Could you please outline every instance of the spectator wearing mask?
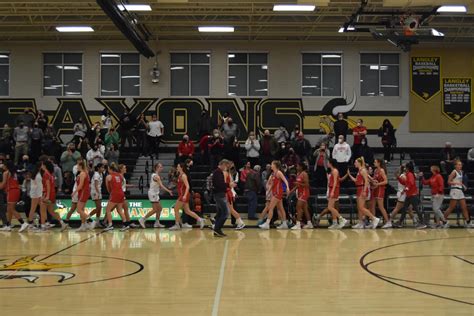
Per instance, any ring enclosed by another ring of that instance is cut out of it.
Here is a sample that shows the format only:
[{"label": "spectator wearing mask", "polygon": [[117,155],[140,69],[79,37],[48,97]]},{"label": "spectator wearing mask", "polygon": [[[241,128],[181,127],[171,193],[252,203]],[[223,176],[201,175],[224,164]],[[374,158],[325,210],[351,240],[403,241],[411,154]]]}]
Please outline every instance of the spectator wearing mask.
[{"label": "spectator wearing mask", "polygon": [[260,141],[260,146],[262,153],[262,161],[264,164],[268,164],[272,162],[277,153],[279,149],[278,144],[275,139],[270,133],[268,129],[264,131],[264,135]]},{"label": "spectator wearing mask", "polygon": [[347,173],[349,161],[350,161],[352,153],[349,144],[345,141],[344,136],[340,135],[338,138],[338,143],[334,145],[334,147],[332,153],[332,157],[336,160],[338,164],[337,168],[339,172],[340,175],[344,175]]},{"label": "spectator wearing mask", "polygon": [[284,156],[286,156],[288,154],[290,146],[286,143],[279,143],[279,148],[277,154],[276,153],[277,160],[282,160]]},{"label": "spectator wearing mask", "polygon": [[213,137],[208,134],[206,134],[202,136],[199,141],[199,161],[203,164],[208,161],[209,161],[209,150],[208,146],[209,144],[209,140]]},{"label": "spectator wearing mask", "polygon": [[387,164],[391,161],[391,149],[396,143],[394,127],[388,119],[385,119],[382,125],[379,130],[379,137],[381,137],[381,141],[384,148],[384,159]]},{"label": "spectator wearing mask", "polygon": [[23,155],[22,158],[21,162],[17,165],[18,171],[19,174],[23,174],[27,172],[31,172],[33,170],[34,166],[30,161],[29,156],[27,155]]},{"label": "spectator wearing mask", "polygon": [[89,142],[88,138],[84,138],[83,140],[82,138],[77,146],[77,150],[80,152],[81,156],[82,157],[86,157],[87,153],[90,149]]},{"label": "spectator wearing mask", "polygon": [[286,165],[288,168],[288,169],[292,168],[296,168],[296,166],[300,161],[299,157],[298,156],[295,152],[293,148],[290,147],[287,154],[282,158],[282,163]]},{"label": "spectator wearing mask", "polygon": [[474,169],[474,147],[470,149],[469,149],[467,154],[467,158],[468,170],[473,171]]},{"label": "spectator wearing mask", "polygon": [[246,155],[248,162],[249,160],[252,166],[258,165],[260,157],[260,149],[261,147],[259,142],[256,138],[254,131],[250,132],[248,138],[245,143]]},{"label": "spectator wearing mask", "polygon": [[279,129],[277,129],[274,133],[274,137],[278,144],[279,143],[286,142],[289,140],[290,136],[286,128],[283,123],[280,123]]},{"label": "spectator wearing mask", "polygon": [[327,149],[328,148],[332,146],[334,141],[334,136],[336,135],[332,132],[329,133],[319,138],[315,145],[315,147],[320,147],[322,143],[326,144]]},{"label": "spectator wearing mask", "polygon": [[179,144],[177,150],[177,157],[179,162],[183,162],[187,159],[193,159],[193,157],[195,150],[195,146],[192,140],[190,140],[188,135],[184,135],[182,140]]},{"label": "spectator wearing mask", "polygon": [[102,125],[101,128],[100,132],[101,134],[101,138],[104,139],[105,135],[110,129],[112,126],[112,118],[108,110],[106,109],[104,109],[102,113],[101,120]]},{"label": "spectator wearing mask", "polygon": [[137,121],[135,127],[136,138],[137,142],[137,148],[140,153],[144,153],[146,152],[145,147],[147,136],[148,122],[145,117],[145,113],[142,113],[138,116]]},{"label": "spectator wearing mask", "polygon": [[217,167],[218,162],[222,159],[223,153],[223,149],[224,145],[223,140],[218,130],[214,128],[212,138],[209,139],[208,144],[208,148],[210,156],[209,155],[211,166],[212,169],[218,168]]},{"label": "spectator wearing mask", "polygon": [[107,162],[111,164],[114,163],[117,165],[119,164],[119,157],[120,153],[117,144],[112,144],[108,150],[106,152],[105,157],[107,160]]},{"label": "spectator wearing mask", "polygon": [[313,152],[313,156],[315,159],[314,170],[315,180],[316,184],[320,187],[327,187],[327,173],[328,165],[330,157],[330,152],[325,143],[323,143]]},{"label": "spectator wearing mask", "polygon": [[48,124],[44,132],[43,151],[43,152],[47,153],[52,154],[54,148],[56,144],[56,132],[54,128],[51,124]]},{"label": "spectator wearing mask", "polygon": [[337,120],[334,124],[333,126],[334,132],[335,137],[338,138],[341,134],[346,140],[348,132],[349,128],[347,121],[344,118],[344,114],[342,113],[338,113]]},{"label": "spectator wearing mask", "polygon": [[238,169],[241,165],[240,154],[240,142],[235,138],[231,139],[229,143],[224,142],[224,149],[223,147],[224,153],[224,159],[226,159],[232,162],[234,162],[235,165]]},{"label": "spectator wearing mask", "polygon": [[36,122],[38,123],[40,129],[44,132],[46,129],[48,125],[48,118],[44,113],[43,111],[39,110],[38,109],[37,114],[35,121]]},{"label": "spectator wearing mask", "polygon": [[115,129],[116,128],[111,127],[105,136],[104,143],[106,148],[108,148],[113,144],[118,145],[120,141],[120,137],[118,133]]},{"label": "spectator wearing mask", "polygon": [[148,147],[147,145],[148,150],[148,154],[150,157],[153,152],[155,154],[155,158],[158,159],[159,151],[159,144],[160,146],[162,136],[164,132],[164,126],[162,122],[158,120],[157,116],[154,114],[152,115],[152,119],[148,124],[148,131],[147,135]]},{"label": "spectator wearing mask", "polygon": [[69,143],[66,150],[62,154],[60,160],[63,171],[64,172],[72,172],[73,168],[76,164],[77,160],[81,158],[81,154],[77,151],[75,146],[74,143]]},{"label": "spectator wearing mask", "polygon": [[243,191],[246,185],[247,178],[248,174],[252,171],[252,167],[250,162],[247,162],[239,171],[240,176],[239,177],[239,188]]},{"label": "spectator wearing mask", "polygon": [[[366,139],[367,132],[367,128],[363,125],[363,120],[358,118],[356,127],[353,128],[352,131],[354,139],[352,151],[355,153],[358,152],[360,146],[363,139]],[[361,156],[356,157],[357,158]]]},{"label": "spectator wearing mask", "polygon": [[15,128],[13,134],[13,138],[15,142],[15,150],[14,161],[15,165],[17,165],[21,156],[28,154],[28,146],[30,139],[30,133],[29,129],[25,124],[23,121],[19,121],[19,125]]},{"label": "spectator wearing mask", "polygon": [[293,142],[292,147],[294,148],[295,152],[301,160],[308,162],[311,154],[311,150],[312,150],[310,142],[306,139],[305,140],[304,135],[301,131],[297,136],[296,140]]},{"label": "spectator wearing mask", "polygon": [[16,125],[19,126],[21,121],[23,124],[29,128],[31,128],[33,125],[34,120],[35,122],[35,118],[31,109],[30,108],[26,108],[23,114],[18,115],[16,121]]},{"label": "spectator wearing mask", "polygon": [[456,161],[457,155],[453,147],[451,142],[446,142],[444,148],[441,152],[441,159],[440,164],[442,172],[448,174],[453,170],[454,163],[455,159]]},{"label": "spectator wearing mask", "polygon": [[296,124],[293,130],[290,135],[290,141],[295,141],[297,138],[300,132],[300,128],[298,124]]},{"label": "spectator wearing mask", "polygon": [[120,125],[121,147],[124,148],[127,141],[129,147],[133,147],[133,135],[135,123],[134,120],[127,109],[126,109],[123,114],[120,118]]},{"label": "spectator wearing mask", "polygon": [[365,137],[361,142],[358,153],[355,153],[355,158],[364,157],[364,160],[367,164],[372,165],[374,162],[374,154],[372,148],[370,148],[367,142],[367,140]]},{"label": "spectator wearing mask", "polygon": [[30,141],[31,143],[30,148],[30,152],[32,157],[38,157],[42,154],[41,153],[42,144],[44,136],[43,131],[39,128],[39,124],[35,121],[33,128],[31,129],[30,136]]},{"label": "spectator wearing mask", "polygon": [[198,132],[198,138],[200,139],[204,136],[209,134],[211,130],[211,123],[208,111],[204,110],[201,112],[201,116],[198,122],[197,130]]},{"label": "spectator wearing mask", "polygon": [[102,139],[101,134],[101,124],[100,122],[96,122],[87,133],[87,136],[89,140],[89,144],[93,144],[97,142],[100,139]]},{"label": "spectator wearing mask", "polygon": [[104,154],[101,152],[100,148],[100,144],[96,143],[88,152],[86,156],[87,161],[90,166],[94,168],[97,164],[101,163],[104,158]]},{"label": "spectator wearing mask", "polygon": [[86,137],[86,134],[88,130],[87,125],[84,123],[82,118],[79,118],[78,122],[75,124],[73,128],[74,136],[72,141],[74,142],[77,147],[79,143],[79,142]]},{"label": "spectator wearing mask", "polygon": [[248,173],[244,189],[244,195],[246,196],[248,205],[248,220],[256,220],[257,218],[256,214],[258,201],[258,193],[260,192],[261,184],[260,171],[261,167],[259,165],[255,165],[253,169]]},{"label": "spectator wearing mask", "polygon": [[238,139],[239,135],[239,131],[238,126],[234,123],[232,118],[228,117],[225,122],[222,126],[222,132],[224,140],[224,143],[233,143],[234,139]]}]

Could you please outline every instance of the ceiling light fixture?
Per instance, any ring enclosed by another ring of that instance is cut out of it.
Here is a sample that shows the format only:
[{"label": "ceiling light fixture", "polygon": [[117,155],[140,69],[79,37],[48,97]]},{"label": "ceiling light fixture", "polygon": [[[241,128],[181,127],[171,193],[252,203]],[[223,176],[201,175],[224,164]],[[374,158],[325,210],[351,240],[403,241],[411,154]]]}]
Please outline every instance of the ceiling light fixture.
[{"label": "ceiling light fixture", "polygon": [[444,6],[440,6],[437,10],[438,13],[466,13],[467,11],[467,10],[466,6],[462,5],[442,5]]},{"label": "ceiling light fixture", "polygon": [[120,3],[117,7],[122,11],[126,10],[129,11],[152,11],[152,9],[150,5],[144,4],[130,4],[120,5]]},{"label": "ceiling light fixture", "polygon": [[199,32],[213,32],[217,33],[228,32],[234,32],[234,27],[232,26],[199,26],[198,28]]},{"label": "ceiling light fixture", "polygon": [[315,5],[294,4],[293,4],[275,4],[273,7],[273,11],[284,12],[307,12],[314,11],[316,7]]},{"label": "ceiling light fixture", "polygon": [[347,26],[346,30],[344,27],[341,27],[338,31],[339,33],[343,33],[349,31],[355,31],[355,27],[353,26]]},{"label": "ceiling light fixture", "polygon": [[56,29],[59,32],[94,32],[94,30],[92,27],[88,26],[57,26]]}]

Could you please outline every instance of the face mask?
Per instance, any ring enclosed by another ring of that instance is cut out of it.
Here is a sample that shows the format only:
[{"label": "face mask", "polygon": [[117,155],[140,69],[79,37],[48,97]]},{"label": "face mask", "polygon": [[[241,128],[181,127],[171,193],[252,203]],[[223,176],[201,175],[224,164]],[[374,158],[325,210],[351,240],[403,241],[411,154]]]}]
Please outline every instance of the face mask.
[{"label": "face mask", "polygon": [[343,144],[341,143],[343,143],[343,139],[339,139],[339,143]]},{"label": "face mask", "polygon": [[357,122],[357,126],[361,126],[361,123],[359,122]]},{"label": "face mask", "polygon": [[250,139],[253,140],[255,139],[255,136],[250,136]]},{"label": "face mask", "polygon": [[366,144],[366,142],[361,142],[361,144],[365,146]]},{"label": "face mask", "polygon": [[214,133],[214,137],[217,138],[219,137],[219,134],[218,133]]},{"label": "face mask", "polygon": [[285,149],[285,146],[284,145],[280,148]]}]

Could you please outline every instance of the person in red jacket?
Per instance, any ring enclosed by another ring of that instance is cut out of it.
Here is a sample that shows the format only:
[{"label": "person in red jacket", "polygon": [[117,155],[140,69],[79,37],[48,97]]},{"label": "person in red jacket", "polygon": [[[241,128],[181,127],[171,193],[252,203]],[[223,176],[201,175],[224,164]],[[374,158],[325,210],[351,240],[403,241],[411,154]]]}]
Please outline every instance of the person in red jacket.
[{"label": "person in red jacket", "polygon": [[435,221],[438,226],[440,221],[443,223],[443,227],[446,222],[443,212],[441,210],[444,198],[444,180],[440,172],[440,168],[434,164],[430,169],[432,174],[432,176],[428,179],[423,178],[423,173],[421,172],[418,176],[422,177],[422,181],[423,185],[427,185],[431,187],[432,201],[432,209],[435,215]]},{"label": "person in red jacket", "polygon": [[414,172],[414,166],[412,162],[408,162],[406,166],[406,175],[405,179],[398,179],[405,187],[406,198],[402,209],[401,210],[401,216],[399,221],[396,226],[401,227],[405,219],[407,210],[410,205],[412,205],[414,211],[416,211],[418,218],[418,225],[415,227],[418,229],[423,229],[428,226],[424,223],[424,215],[422,210],[420,210],[419,203],[420,205],[419,192],[416,183],[416,178]]},{"label": "person in red jacket", "polygon": [[178,160],[179,162],[183,162],[188,158],[192,159],[194,154],[195,148],[193,141],[190,140],[188,135],[183,135],[183,140],[179,143],[177,151],[178,155]]}]

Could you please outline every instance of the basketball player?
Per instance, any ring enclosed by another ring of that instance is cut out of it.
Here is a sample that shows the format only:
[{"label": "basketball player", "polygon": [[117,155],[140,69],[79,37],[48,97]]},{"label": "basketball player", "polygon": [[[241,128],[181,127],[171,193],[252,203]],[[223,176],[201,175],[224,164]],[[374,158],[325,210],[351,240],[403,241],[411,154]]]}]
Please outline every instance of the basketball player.
[{"label": "basketball player", "polygon": [[81,221],[81,226],[75,231],[79,232],[83,232],[88,230],[87,219],[87,215],[85,211],[85,206],[90,196],[90,179],[86,163],[83,160],[78,166],[78,175],[76,178],[76,191],[72,193],[72,195],[77,194],[78,198],[77,208],[77,212],[79,213]]},{"label": "basketball player", "polygon": [[374,216],[366,207],[366,203],[370,196],[369,183],[368,172],[366,168],[365,162],[363,157],[358,157],[354,163],[355,166],[358,170],[357,176],[355,178],[350,174],[349,169],[347,174],[350,178],[355,184],[357,189],[356,196],[357,205],[359,222],[351,228],[358,229],[363,229],[364,227],[363,219],[366,216],[372,220],[372,229],[376,229],[380,221],[380,219]]},{"label": "basketball player", "polygon": [[236,193],[234,188],[238,185],[232,180],[232,174],[231,176],[230,170],[234,165],[235,164],[231,161],[229,162],[230,166],[225,168],[224,174],[224,178],[227,185],[226,197],[230,211],[232,217],[233,216],[236,220],[236,230],[240,230],[244,228],[245,224],[241,218],[240,214],[235,210],[234,205]]},{"label": "basketball player", "polygon": [[427,185],[431,187],[431,191],[432,209],[434,213],[436,226],[442,228],[447,222],[441,209],[443,203],[444,197],[444,180],[440,172],[440,168],[433,164],[430,168],[432,175],[429,179],[424,179],[422,171],[419,175],[422,179],[423,185]]},{"label": "basketball player", "polygon": [[77,185],[76,178],[78,174],[78,165],[83,162],[83,158],[78,158],[76,162],[76,165],[73,166],[72,173],[74,182],[73,191],[74,192],[76,192],[76,194],[71,194],[71,207],[66,216],[66,219],[63,221],[67,224],[60,230],[62,231],[66,229],[70,228],[69,223],[69,221],[73,213],[76,211],[77,207],[78,200],[77,191]]},{"label": "basketball player", "polygon": [[287,191],[287,196],[289,193],[289,187],[288,182],[281,170],[281,162],[277,160],[274,160],[271,165],[272,172],[272,196],[268,210],[267,220],[263,224],[259,225],[260,228],[266,230],[270,229],[270,223],[272,219],[274,210],[276,208],[282,221],[281,225],[276,228],[280,229],[288,229],[288,224],[287,224],[285,211],[283,207],[283,184],[285,184]]},{"label": "basketball player", "polygon": [[189,206],[190,194],[190,188],[187,175],[187,166],[183,163],[177,164],[178,178],[177,189],[178,187],[178,198],[175,205],[174,209],[175,217],[175,224],[169,230],[181,230],[181,219],[179,211],[183,209],[186,214],[194,218],[199,224],[201,229],[203,229],[205,225],[205,219],[199,217],[195,212],[191,211]]},{"label": "basketball player", "polygon": [[371,193],[370,208],[373,215],[377,214],[376,213],[376,206],[380,211],[384,219],[385,223],[382,227],[383,229],[390,228],[388,224],[389,222],[389,218],[386,210],[384,206],[385,190],[388,183],[388,179],[387,179],[385,162],[381,159],[375,159],[374,164],[375,168],[374,172],[371,183],[372,181],[373,188]]},{"label": "basketball player", "polygon": [[33,220],[41,200],[43,190],[42,183],[41,168],[42,164],[41,162],[37,162],[33,170],[30,185],[30,192],[31,202],[30,211],[26,223],[22,225],[19,231],[21,232],[28,228],[29,230],[34,228],[33,224]]},{"label": "basketball player", "polygon": [[15,208],[16,204],[20,199],[20,188],[18,180],[16,171],[16,167],[12,161],[7,161],[6,165],[3,166],[3,178],[0,184],[0,189],[5,189],[7,196],[7,221],[6,225],[2,229],[2,231],[12,231],[11,221],[13,217],[20,222],[23,228],[25,223]]},{"label": "basketball player", "polygon": [[[290,193],[296,189],[297,200],[296,207],[297,216],[296,224],[291,228],[292,230],[309,229],[313,228],[311,221],[311,217],[309,213],[308,206],[308,200],[310,196],[310,192],[309,177],[307,171],[307,165],[303,162],[298,163],[296,168],[297,170],[296,185]],[[303,215],[303,211],[307,222],[305,226],[301,227],[301,223]]]},{"label": "basketball player", "polygon": [[150,186],[148,193],[148,197],[152,205],[152,210],[148,212],[145,216],[139,219],[139,223],[142,228],[146,228],[145,222],[147,218],[148,218],[154,214],[156,214],[156,219],[154,224],[154,228],[164,228],[165,226],[161,224],[159,220],[161,215],[162,207],[160,201],[160,188],[168,192],[172,197],[173,195],[172,191],[167,188],[163,183],[161,179],[160,174],[163,169],[163,165],[160,163],[156,163],[154,167],[154,173],[152,174]]},{"label": "basketball player", "polygon": [[55,211],[56,196],[54,176],[52,174],[54,170],[53,164],[48,160],[42,162],[42,169],[43,173],[42,177],[43,193],[42,199],[40,205],[40,213],[41,231],[45,231],[48,227],[45,225],[47,212],[61,224],[61,231],[65,229],[67,225],[60,217]]},{"label": "basketball player", "polygon": [[331,213],[333,221],[332,225],[327,228],[329,229],[341,229],[347,224],[347,220],[341,216],[336,206],[339,199],[340,189],[340,178],[336,159],[330,158],[328,162],[328,166],[330,170],[328,177],[328,190],[327,194],[328,204],[327,209]]},{"label": "basketball player", "polygon": [[115,163],[112,163],[109,167],[108,171],[109,173],[106,179],[106,188],[110,195],[109,200],[106,207],[106,226],[103,231],[109,231],[114,229],[112,218],[112,211],[116,209],[122,220],[123,224],[123,228],[129,227],[123,212],[123,205],[125,198],[124,192],[122,188],[123,180],[123,176],[119,173],[119,169]]},{"label": "basketball player", "polygon": [[[89,213],[88,217],[88,221],[89,229],[94,229],[98,225],[100,225],[100,219],[102,208],[102,188],[103,180],[104,164],[100,163],[96,165],[94,174],[91,180],[91,185],[90,183],[91,191],[91,197],[95,204],[95,208]],[[92,216],[96,215],[95,216],[95,221],[92,221]]]},{"label": "basketball player", "polygon": [[[465,228],[474,228],[474,224],[472,224],[470,219],[470,215],[467,208],[464,192],[467,188],[463,182],[464,178],[464,174],[462,168],[463,166],[461,160],[456,160],[454,164],[454,169],[451,173],[448,178],[448,183],[450,186],[450,201],[449,205],[444,214],[444,217],[447,219],[458,203],[462,211],[465,221]],[[444,227],[449,228],[449,224],[450,223],[446,222]]]}]

